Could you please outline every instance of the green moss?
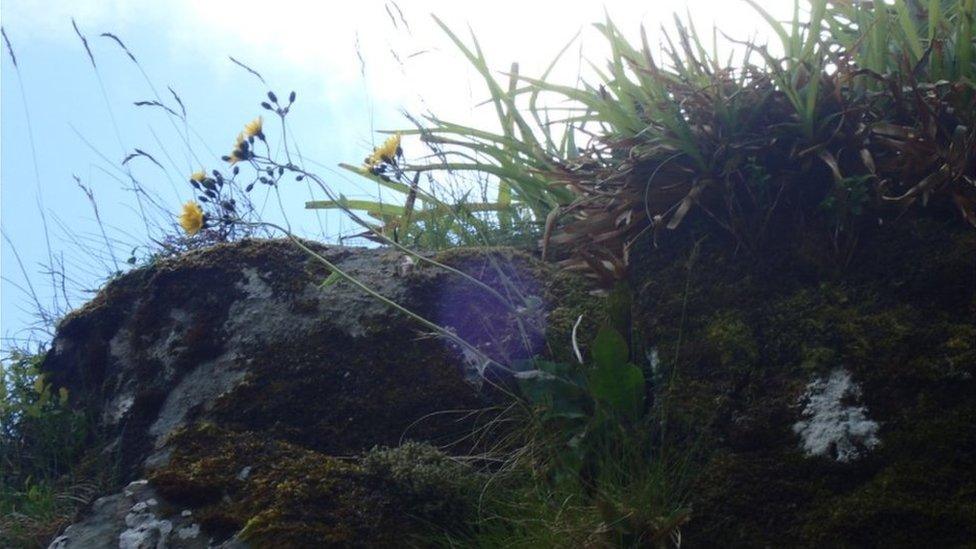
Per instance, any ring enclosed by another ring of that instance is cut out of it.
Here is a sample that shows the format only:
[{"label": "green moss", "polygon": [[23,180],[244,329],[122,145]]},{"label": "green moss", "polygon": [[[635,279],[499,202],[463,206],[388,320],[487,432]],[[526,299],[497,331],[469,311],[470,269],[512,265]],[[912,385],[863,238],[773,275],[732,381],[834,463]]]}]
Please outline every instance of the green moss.
[{"label": "green moss", "polygon": [[[604,297],[595,293],[591,282],[571,273],[554,272],[549,293],[555,297],[555,305],[550,311],[547,317],[547,339],[549,352],[552,359],[565,362],[576,360],[572,353],[572,330],[578,319],[582,317],[578,330],[579,334],[596,334],[601,326],[608,321]],[[591,338],[586,337],[584,341],[579,341],[581,349],[586,349]]]},{"label": "green moss", "polygon": [[428,444],[413,442],[409,442],[397,447],[377,447],[364,454],[362,461],[362,468],[370,474],[390,481],[392,489],[404,506],[405,512],[418,519],[438,525],[449,525],[453,529],[472,521],[477,499],[486,480],[472,471],[470,467],[461,463]]},{"label": "green moss", "polygon": [[[658,349],[666,376],[675,383],[667,389],[671,438],[665,442],[674,453],[704,450],[710,457],[698,466],[700,475],[691,496],[694,517],[683,533],[689,546],[954,546],[970,544],[976,530],[976,444],[972,428],[976,406],[976,280],[972,277],[976,234],[970,229],[922,219],[866,235],[849,266],[837,264],[832,254],[772,246],[761,258],[735,255],[733,246],[712,234],[695,248],[693,235],[675,235],[674,245],[636,256],[636,323],[646,346]],[[809,380],[843,366],[861,386],[869,417],[881,423],[881,447],[854,464],[804,457],[790,425],[799,415],[799,398]]]},{"label": "green moss", "polygon": [[714,345],[720,356],[720,363],[724,366],[728,366],[738,363],[755,364],[759,357],[757,345],[753,335],[752,328],[740,315],[733,311],[723,311],[716,314],[705,328],[705,334],[710,344]]},{"label": "green moss", "polygon": [[913,407],[914,416],[910,425],[900,425],[889,431],[884,447],[876,458],[882,465],[866,480],[849,491],[827,494],[804,518],[804,537],[823,546],[852,545],[860,546],[935,547],[963,546],[976,540],[976,478],[976,434],[972,428],[976,419],[976,405],[971,400],[966,404],[928,409]]},{"label": "green moss", "polygon": [[428,532],[464,528],[463,521],[474,509],[473,491],[466,489],[478,483],[475,474],[429,447],[413,445],[400,449],[377,450],[369,454],[362,466],[357,459],[338,459],[251,433],[233,433],[209,424],[181,431],[170,440],[174,449],[169,463],[150,477],[153,486],[167,499],[190,508],[206,530],[221,539],[235,534],[259,546],[294,547],[348,546],[353,545],[398,546]]}]

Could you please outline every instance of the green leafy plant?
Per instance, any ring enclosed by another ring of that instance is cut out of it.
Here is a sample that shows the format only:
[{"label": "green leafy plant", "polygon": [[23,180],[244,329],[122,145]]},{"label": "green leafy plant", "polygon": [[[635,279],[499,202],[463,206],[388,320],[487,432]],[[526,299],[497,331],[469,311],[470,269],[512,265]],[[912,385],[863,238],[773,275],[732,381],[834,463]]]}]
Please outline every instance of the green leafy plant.
[{"label": "green leafy plant", "polygon": [[602,442],[601,438],[610,431],[633,426],[643,418],[645,413],[645,379],[641,369],[629,363],[627,343],[613,328],[603,327],[592,344],[592,359],[590,363],[577,365],[546,361],[537,359],[516,364],[515,369],[519,372],[519,386],[521,394],[537,411],[542,430],[560,434],[564,439],[558,451],[570,469],[579,470]]},{"label": "green leafy plant", "polygon": [[68,405],[69,393],[64,387],[55,390],[37,369],[45,354],[15,351],[0,366],[0,435],[4,443],[0,457],[7,466],[4,470],[20,473],[24,476],[53,478],[63,473],[78,455],[87,434],[85,418],[82,414],[71,409]]},{"label": "green leafy plant", "polygon": [[74,515],[77,508],[87,502],[94,493],[95,484],[73,474],[84,452],[89,434],[89,422],[83,413],[70,408],[68,401],[70,396],[65,388],[55,390],[37,370],[44,357],[42,352],[13,351],[0,365],[0,546],[44,547],[54,532]]},{"label": "green leafy plant", "polygon": [[589,537],[614,546],[664,547],[680,538],[680,528],[690,517],[690,511],[684,504],[681,471],[662,449],[662,440],[652,435],[658,431],[656,416],[647,405],[647,384],[643,370],[629,361],[629,349],[625,338],[613,328],[603,327],[590,346],[591,361],[576,365],[536,360],[521,365],[519,388],[533,411],[539,435],[534,442],[541,445],[543,473],[552,487],[548,497],[553,498],[558,494],[578,500],[587,518],[577,517],[578,526],[589,527]]},{"label": "green leafy plant", "polygon": [[[548,81],[552,66],[536,79],[511,68],[507,84],[496,79],[475,37],[469,46],[438,20],[443,29],[484,80],[501,131],[489,131],[428,116],[423,127],[407,131],[442,149],[428,164],[404,166],[404,173],[475,173],[498,181],[498,202],[470,205],[507,227],[513,208],[525,207],[525,217],[542,226],[543,254],[559,258],[565,268],[593,273],[609,285],[625,276],[632,246],[641,235],[679,229],[690,215],[731,235],[736,245],[757,255],[799,218],[831,235],[835,249],[848,258],[859,241],[858,234],[881,218],[896,218],[914,204],[947,203],[976,226],[976,127],[972,107],[976,91],[976,44],[974,40],[974,0],[896,0],[892,2],[811,0],[804,7],[796,0],[791,21],[780,22],[756,1],[744,0],[774,31],[774,45],[728,40],[742,57],[719,58],[717,30],[710,48],[690,20],[675,17],[673,28],[663,30],[663,54],[656,58],[645,33],[633,44],[610,18],[595,25],[612,52],[604,66],[591,66],[598,81],[569,86]],[[455,216],[458,209],[432,208],[431,215]],[[581,150],[574,141],[577,135],[590,135],[590,143]],[[755,190],[757,170],[763,173],[761,193]],[[543,95],[559,108],[539,106]],[[399,183],[399,189],[409,197],[413,187]]]},{"label": "green leafy plant", "polygon": [[645,400],[645,381],[643,371],[628,361],[628,347],[622,335],[612,328],[603,328],[598,334],[592,348],[594,367],[590,377],[588,387],[599,407],[605,408],[612,416],[625,421],[636,422],[643,416]]}]

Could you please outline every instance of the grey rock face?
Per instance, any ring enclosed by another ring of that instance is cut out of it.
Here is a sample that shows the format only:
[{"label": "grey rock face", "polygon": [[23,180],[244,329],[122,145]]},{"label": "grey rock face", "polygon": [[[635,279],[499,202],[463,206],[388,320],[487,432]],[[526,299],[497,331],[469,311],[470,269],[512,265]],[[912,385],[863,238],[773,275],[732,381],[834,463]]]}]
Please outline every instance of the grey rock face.
[{"label": "grey rock face", "polygon": [[[280,372],[316,377],[322,398],[342,398],[380,384],[418,384],[404,394],[410,397],[405,410],[384,412],[385,418],[369,418],[371,430],[380,422],[402,423],[401,430],[425,413],[477,404],[477,387],[460,388],[473,379],[470,359],[452,345],[419,330],[420,325],[348,283],[321,286],[329,271],[287,241],[247,241],[195,252],[132,272],[109,284],[94,301],[63,321],[44,366],[54,383],[68,387],[74,400],[96,408],[106,430],[115,434],[131,479],[149,457],[151,462],[165,461],[164,442],[176,429],[200,420],[215,421],[214,406],[229,407],[226,396],[244,385],[280,383]],[[444,326],[498,357],[531,356],[543,342],[544,310],[517,325],[505,305],[464,279],[436,267],[416,266],[408,271],[401,269],[403,254],[383,250],[316,246],[317,251],[383,295]],[[386,369],[398,361],[429,362],[410,374],[382,369],[369,374],[389,377],[364,379],[365,368],[348,368],[366,350],[374,353],[389,344]],[[536,296],[545,290],[524,257],[504,260],[507,281],[514,281],[525,295]],[[492,263],[476,256],[460,259],[459,266],[487,279],[495,276]],[[302,398],[272,406],[281,414],[301,415]],[[440,394],[431,376],[452,387],[453,395]],[[397,407],[397,402],[371,402],[370,407]],[[331,381],[318,378],[327,370],[336,371]],[[314,393],[295,379],[294,389]],[[286,352],[288,363],[271,364]],[[418,392],[422,386],[431,392],[422,399]],[[362,446],[396,441],[374,440]],[[363,405],[350,410],[361,414]]]},{"label": "grey rock face", "polygon": [[145,479],[129,483],[122,492],[100,498],[94,504],[83,520],[72,525],[49,545],[49,549],[80,549],[117,547],[121,549],[204,549],[211,546],[211,540],[202,531],[189,511],[180,511],[163,501],[149,485]]},{"label": "grey rock face", "polygon": [[[92,302],[65,318],[42,367],[55,387],[68,387],[73,405],[87,408],[107,437],[103,448],[119,458],[123,481],[145,477],[170,461],[172,434],[205,421],[229,430],[287,442],[327,455],[351,455],[378,445],[395,445],[404,439],[452,441],[472,427],[441,411],[483,409],[494,397],[484,391],[471,355],[421,328],[420,324],[348,283],[323,285],[330,271],[288,241],[245,241],[197,251],[133,271],[109,283]],[[508,251],[455,253],[443,260],[513,298],[506,304],[459,275],[419,262],[405,262],[403,254],[383,250],[313,246],[317,252],[382,295],[450,330],[500,362],[538,354],[545,343],[545,323],[555,291],[548,287],[554,272],[526,256]],[[199,524],[164,502],[142,481],[130,484],[124,492],[102,498],[50,547],[207,547],[209,540]],[[245,466],[237,480],[247,480],[250,471]]]}]

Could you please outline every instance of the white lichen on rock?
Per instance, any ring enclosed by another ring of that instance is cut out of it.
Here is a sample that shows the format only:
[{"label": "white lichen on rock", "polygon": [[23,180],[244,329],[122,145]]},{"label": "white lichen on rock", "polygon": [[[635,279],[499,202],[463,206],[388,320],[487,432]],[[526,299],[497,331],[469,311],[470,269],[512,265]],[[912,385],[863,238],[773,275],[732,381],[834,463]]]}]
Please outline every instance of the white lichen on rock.
[{"label": "white lichen on rock", "polygon": [[83,519],[70,526],[50,544],[49,549],[85,549],[95,547],[117,547],[121,549],[200,549],[215,548],[228,549],[239,545],[228,544],[214,545],[209,537],[202,532],[200,525],[194,521],[190,513],[173,514],[171,505],[160,498],[145,479],[131,482],[121,492],[98,499]]},{"label": "white lichen on rock", "polygon": [[840,368],[834,370],[826,379],[818,378],[808,384],[802,400],[805,404],[802,414],[803,418],[793,425],[793,429],[801,438],[803,448],[807,456],[828,456],[839,462],[849,462],[857,458],[865,451],[872,450],[880,444],[878,436],[879,424],[868,417],[866,407],[857,403],[862,391],[846,370]]}]

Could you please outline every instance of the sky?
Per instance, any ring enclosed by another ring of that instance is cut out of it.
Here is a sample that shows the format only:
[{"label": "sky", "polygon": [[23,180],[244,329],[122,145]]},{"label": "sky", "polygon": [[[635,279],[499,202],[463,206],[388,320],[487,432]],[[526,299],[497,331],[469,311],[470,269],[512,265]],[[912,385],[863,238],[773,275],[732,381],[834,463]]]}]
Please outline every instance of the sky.
[{"label": "sky", "polygon": [[[36,320],[38,307],[60,315],[83,304],[129,257],[147,253],[150,240],[176,231],[175,218],[183,202],[193,197],[186,179],[195,169],[220,167],[242,125],[263,112],[259,106],[269,88],[284,98],[293,90],[299,97],[289,117],[289,139],[300,148],[303,157],[335,190],[351,198],[375,196],[375,185],[337,168],[340,162],[357,164],[385,137],[377,131],[410,127],[401,112],[432,112],[445,119],[490,129],[493,111],[478,106],[488,95],[477,75],[430,17],[434,14],[467,40],[473,30],[492,68],[504,73],[516,61],[523,75],[538,76],[574,35],[581,34],[549,79],[571,85],[587,71],[584,59],[600,65],[607,51],[592,24],[609,16],[634,40],[642,23],[656,42],[658,26],[670,23],[672,13],[688,14],[700,30],[717,26],[731,36],[769,38],[760,18],[745,4],[735,0],[581,1],[535,1],[360,0],[356,2],[216,0],[3,0],[0,20],[17,60],[17,68],[5,49],[0,67],[0,257],[0,349],[45,340],[50,336]],[[287,221],[300,236],[332,241],[356,228],[339,214],[308,211],[302,207],[308,198],[324,198],[300,183],[280,186],[280,196],[256,196],[268,221]],[[171,88],[186,107],[188,128],[182,128],[158,108],[134,106],[135,101],[158,101],[178,110]],[[130,174],[152,193],[156,205],[138,204],[128,179]],[[762,4],[778,17],[789,17],[792,0],[768,0]],[[121,167],[122,159],[137,149],[150,153],[161,167],[140,156]],[[135,65],[115,42],[101,34],[110,32],[123,41],[140,65]],[[267,86],[228,59],[230,55],[262,74]],[[92,193],[103,232],[81,182]],[[73,26],[87,39],[94,66]],[[276,144],[277,127],[265,130]]]}]

